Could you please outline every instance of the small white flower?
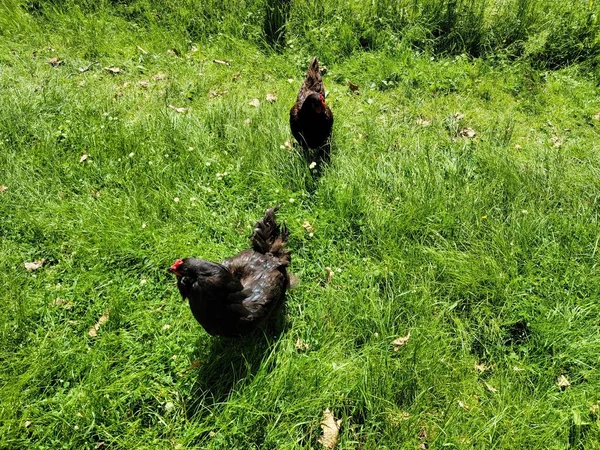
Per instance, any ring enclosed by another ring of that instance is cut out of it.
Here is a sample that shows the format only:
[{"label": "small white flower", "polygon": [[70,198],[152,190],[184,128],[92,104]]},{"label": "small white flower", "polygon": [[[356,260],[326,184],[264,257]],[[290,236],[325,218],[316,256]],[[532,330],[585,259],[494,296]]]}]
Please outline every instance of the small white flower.
[{"label": "small white flower", "polygon": [[147,282],[147,280],[145,279],[141,279],[140,282],[141,285],[145,285]]},{"label": "small white flower", "polygon": [[134,154],[135,156],[134,152],[130,152],[132,153],[129,153],[129,157],[132,158],[133,158]]},{"label": "small white flower", "polygon": [[290,198],[289,201],[290,203],[294,203],[295,201],[295,199],[294,198]]},{"label": "small white flower", "polygon": [[309,166],[309,170],[310,168],[311,170],[315,168],[317,164],[317,163],[313,161]]},{"label": "small white flower", "polygon": [[144,230],[147,226],[147,224],[145,223],[144,224],[143,222],[142,227]]},{"label": "small white flower", "polygon": [[175,203],[179,203],[180,202],[180,198],[179,197],[175,197],[174,200]]}]

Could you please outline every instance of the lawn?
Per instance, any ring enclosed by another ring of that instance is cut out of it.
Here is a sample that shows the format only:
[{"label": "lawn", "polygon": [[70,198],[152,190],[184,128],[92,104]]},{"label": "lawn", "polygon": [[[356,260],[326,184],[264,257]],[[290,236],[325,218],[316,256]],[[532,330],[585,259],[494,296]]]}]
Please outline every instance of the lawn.
[{"label": "lawn", "polygon": [[[427,0],[423,9],[400,13],[394,2],[331,2],[295,1],[279,20],[287,21],[287,35],[273,37],[263,23],[264,1],[206,3],[201,14],[191,2],[22,2],[6,0],[0,12],[0,449],[273,449],[320,448],[321,421],[327,408],[340,423],[337,449],[464,448],[499,449],[600,448],[600,94],[598,4],[549,2],[547,8],[526,0],[512,1],[524,8],[490,13],[495,2],[480,2],[482,17],[459,13],[450,24],[428,20],[465,7],[465,2]],[[301,282],[286,295],[286,327],[281,333],[236,340],[210,337],[194,319],[167,269],[176,258],[194,255],[217,262],[248,247],[251,229],[267,208],[281,203],[278,219],[290,228],[291,271]],[[330,164],[317,175],[292,142],[288,115],[308,64],[315,54],[327,68],[323,78],[335,120]]]}]

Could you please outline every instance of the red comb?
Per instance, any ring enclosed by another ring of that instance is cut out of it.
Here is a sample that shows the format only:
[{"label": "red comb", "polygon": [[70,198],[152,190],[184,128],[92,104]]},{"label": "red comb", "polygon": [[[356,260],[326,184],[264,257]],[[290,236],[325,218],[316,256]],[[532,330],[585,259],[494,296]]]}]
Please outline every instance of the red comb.
[{"label": "red comb", "polygon": [[323,94],[319,94],[320,100],[323,106],[325,106],[325,100]]},{"label": "red comb", "polygon": [[177,271],[178,269],[183,263],[182,259],[177,259],[172,265],[170,268],[173,272]]}]

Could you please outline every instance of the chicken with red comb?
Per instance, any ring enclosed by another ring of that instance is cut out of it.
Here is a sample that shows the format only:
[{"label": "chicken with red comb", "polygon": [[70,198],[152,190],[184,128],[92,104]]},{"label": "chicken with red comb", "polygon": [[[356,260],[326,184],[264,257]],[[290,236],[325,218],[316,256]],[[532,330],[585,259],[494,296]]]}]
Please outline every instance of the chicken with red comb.
[{"label": "chicken with red comb", "polygon": [[290,253],[285,248],[289,233],[285,226],[280,227],[275,220],[275,214],[279,206],[267,210],[263,218],[257,222],[251,237],[252,248],[247,249],[219,263],[193,258],[177,259],[168,270],[177,277],[177,286],[182,296],[188,299],[192,313],[196,319],[209,334],[213,335],[233,337],[247,335],[256,330],[279,310],[283,304],[285,294],[291,280],[287,272],[291,259]]}]

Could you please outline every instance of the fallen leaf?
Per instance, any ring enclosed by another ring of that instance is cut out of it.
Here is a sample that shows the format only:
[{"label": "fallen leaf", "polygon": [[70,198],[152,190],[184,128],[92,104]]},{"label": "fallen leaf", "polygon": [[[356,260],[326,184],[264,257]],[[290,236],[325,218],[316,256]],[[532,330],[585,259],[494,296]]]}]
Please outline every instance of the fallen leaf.
[{"label": "fallen leaf", "polygon": [[136,84],[141,87],[145,89],[147,89],[149,86],[149,81],[145,80],[141,80]]},{"label": "fallen leaf", "polygon": [[119,67],[109,66],[111,67],[104,67],[104,71],[105,70],[113,74],[116,74],[121,73],[122,69]]},{"label": "fallen leaf", "polygon": [[58,67],[58,66],[63,64],[64,62],[64,61],[57,57],[53,57],[53,58],[48,59],[47,63],[53,66],[54,67]]},{"label": "fallen leaf", "polygon": [[554,148],[558,148],[562,146],[563,145],[563,141],[560,137],[556,136],[554,136],[549,140],[551,141]]},{"label": "fallen leaf", "polygon": [[464,118],[464,114],[459,112],[455,112],[453,116],[456,121],[459,121],[463,119]]},{"label": "fallen leaf", "polygon": [[72,308],[73,304],[73,302],[72,301],[68,301],[64,299],[60,298],[57,298],[51,303],[55,306],[62,306],[66,309],[68,309]]},{"label": "fallen leaf", "polygon": [[498,390],[486,382],[484,382],[485,387],[491,392],[493,393],[497,393],[498,391]]},{"label": "fallen leaf", "polygon": [[34,261],[30,262],[26,262],[25,261],[24,266],[27,271],[34,271],[42,267],[45,261],[45,259],[41,259]]},{"label": "fallen leaf", "polygon": [[327,284],[331,283],[332,280],[334,276],[334,272],[331,267],[325,267],[326,278],[326,282]]},{"label": "fallen leaf", "polygon": [[237,71],[239,72],[235,72],[232,76],[232,81],[237,81],[237,79],[241,76],[241,72]]},{"label": "fallen leaf", "polygon": [[336,420],[332,412],[328,408],[323,412],[323,417],[321,423],[322,432],[322,436],[318,440],[319,443],[329,450],[334,449],[337,444],[339,435],[339,431],[342,419]]},{"label": "fallen leaf", "polygon": [[0,193],[3,192],[7,191],[8,189],[8,187],[4,185],[0,185]]},{"label": "fallen leaf", "polygon": [[230,66],[230,63],[224,60],[221,60],[215,59],[212,61],[216,64],[224,65],[229,66]]},{"label": "fallen leaf", "polygon": [[595,418],[599,415],[600,409],[600,404],[594,404],[590,406],[589,410],[591,415]]},{"label": "fallen leaf", "polygon": [[96,324],[89,329],[88,334],[91,337],[96,337],[98,331],[103,324],[106,323],[109,317],[109,311],[107,310],[98,320]]},{"label": "fallen leaf", "polygon": [[314,232],[314,228],[310,223],[308,220],[305,220],[302,225],[303,228],[308,232]]},{"label": "fallen leaf", "polygon": [[309,345],[305,342],[299,338],[298,337],[295,344],[295,348],[300,351],[306,351],[309,349]]},{"label": "fallen leaf", "polygon": [[226,94],[229,92],[226,90],[210,90],[209,93],[209,98],[215,98]]},{"label": "fallen leaf", "polygon": [[255,98],[249,102],[249,105],[253,107],[258,108],[260,106],[260,102],[259,99]]},{"label": "fallen leaf", "polygon": [[522,146],[519,144],[515,144],[515,149],[522,149]]},{"label": "fallen leaf", "polygon": [[309,166],[309,170],[310,169],[312,170],[316,168],[317,164],[314,160]]},{"label": "fallen leaf", "polygon": [[292,78],[288,78],[287,80],[290,84],[295,82],[296,81]]},{"label": "fallen leaf", "polygon": [[165,324],[164,326],[163,324],[162,330],[167,330],[171,328],[171,325],[169,324]]},{"label": "fallen leaf", "polygon": [[458,401],[458,403],[459,407],[460,407],[466,410],[469,410],[469,406],[462,402],[463,401]]},{"label": "fallen leaf", "polygon": [[24,427],[27,428],[31,425],[32,422],[28,420],[24,422]]},{"label": "fallen leaf", "polygon": [[349,80],[347,80],[347,84],[352,92],[357,92],[359,88],[360,87],[356,84],[355,84]]},{"label": "fallen leaf", "polygon": [[596,120],[600,120],[600,112],[599,112],[595,114],[594,113],[593,118]]},{"label": "fallen leaf", "polygon": [[79,162],[81,163],[85,161],[89,158],[89,155],[87,154],[83,154],[80,158]]},{"label": "fallen leaf", "polygon": [[421,126],[426,127],[430,126],[431,122],[431,120],[427,119],[420,118],[416,120],[416,124]]},{"label": "fallen leaf", "polygon": [[464,137],[473,138],[476,136],[476,131],[471,128],[464,128],[460,130],[459,134]]},{"label": "fallen leaf", "polygon": [[571,384],[565,375],[560,375],[557,380],[557,386],[561,388],[561,390],[563,390],[571,386]]},{"label": "fallen leaf", "polygon": [[189,110],[187,108],[181,107],[176,107],[173,105],[169,104],[168,107],[169,108],[173,110],[178,113],[185,113]]},{"label": "fallen leaf", "polygon": [[200,365],[201,362],[198,360],[193,363],[187,368],[178,375],[181,377],[182,377],[188,372],[196,368]]},{"label": "fallen leaf", "polygon": [[244,124],[246,125],[250,125],[251,121],[251,120],[252,119],[248,118],[244,120]]},{"label": "fallen leaf", "polygon": [[475,367],[475,369],[480,372],[483,372],[489,368],[484,364],[486,363],[481,363],[477,364],[476,362]]},{"label": "fallen leaf", "polygon": [[277,96],[275,94],[271,93],[267,93],[266,98],[267,101],[272,103],[276,101],[277,101]]},{"label": "fallen leaf", "polygon": [[394,352],[396,352],[409,341],[410,337],[410,330],[407,335],[403,337],[400,337],[396,339],[392,342]]},{"label": "fallen leaf", "polygon": [[152,77],[155,81],[164,80],[166,78],[166,74],[162,72],[159,72],[152,76]]},{"label": "fallen leaf", "polygon": [[429,446],[427,440],[427,431],[425,426],[421,426],[420,430],[418,434],[418,438],[422,441],[418,448],[421,449],[428,449]]}]

